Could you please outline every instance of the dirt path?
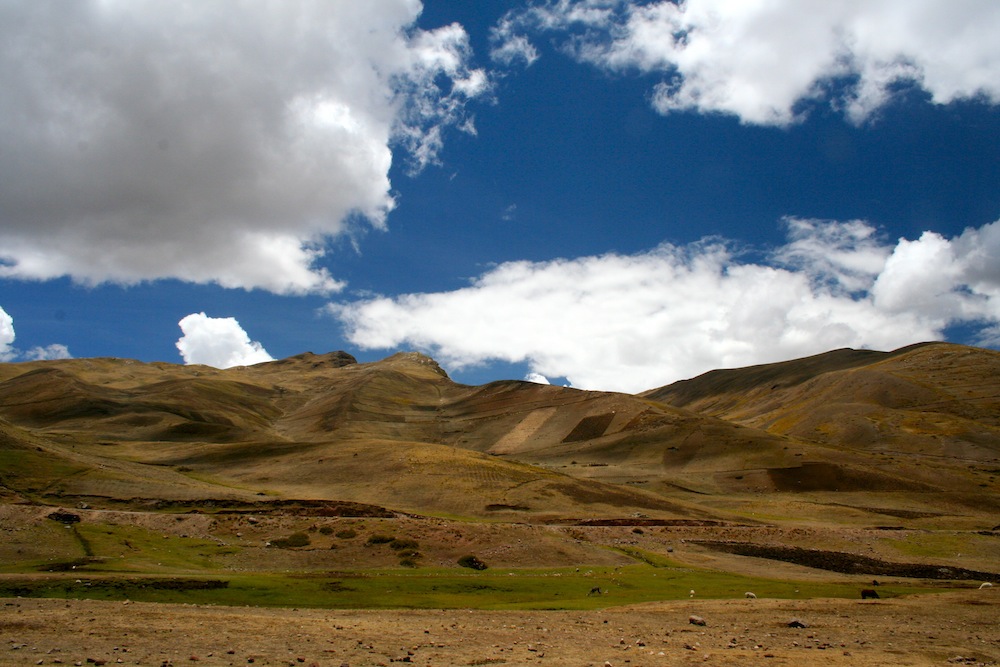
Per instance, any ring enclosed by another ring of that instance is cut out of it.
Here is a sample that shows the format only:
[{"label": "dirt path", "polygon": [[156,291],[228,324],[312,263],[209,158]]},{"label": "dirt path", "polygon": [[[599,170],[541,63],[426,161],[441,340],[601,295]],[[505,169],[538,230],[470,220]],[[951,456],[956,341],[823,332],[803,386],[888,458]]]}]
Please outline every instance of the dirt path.
[{"label": "dirt path", "polygon": [[[421,665],[547,665],[558,666],[755,665],[968,665],[1000,663],[1000,589],[873,601],[817,600],[693,600],[589,612],[384,611],[279,610],[113,602],[21,599],[0,599],[0,665],[234,665],[371,666],[400,662]],[[688,623],[692,613],[706,620],[705,627]],[[787,627],[791,619],[801,619],[808,628]]]}]

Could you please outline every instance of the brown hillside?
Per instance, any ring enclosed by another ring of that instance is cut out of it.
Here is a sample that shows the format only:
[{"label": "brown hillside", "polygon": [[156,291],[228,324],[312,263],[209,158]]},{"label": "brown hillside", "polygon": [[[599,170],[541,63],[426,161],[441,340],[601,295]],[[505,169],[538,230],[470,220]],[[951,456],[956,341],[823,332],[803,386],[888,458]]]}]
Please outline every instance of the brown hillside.
[{"label": "brown hillside", "polygon": [[801,360],[750,368],[715,372],[646,393],[647,397],[777,434],[864,451],[899,452],[927,457],[987,462],[1000,459],[1000,352],[947,344],[939,343],[913,346],[890,353],[838,351]]},{"label": "brown hillside", "polygon": [[[117,360],[76,360],[4,366],[0,388],[0,416],[39,442],[49,460],[66,459],[81,467],[68,473],[59,465],[36,466],[45,483],[28,485],[12,482],[11,490],[45,502],[80,500],[90,503],[137,498],[245,497],[254,494],[294,498],[342,500],[385,505],[406,511],[495,516],[497,512],[546,517],[654,512],[685,516],[691,511],[657,495],[640,490],[574,478],[558,471],[486,454],[508,425],[513,428],[534,405],[573,404],[585,393],[552,388],[561,397],[538,400],[523,396],[511,403],[482,401],[483,389],[454,384],[432,359],[416,354],[401,354],[373,364],[358,364],[341,353],[309,355],[229,371]],[[570,416],[566,432],[581,419]],[[4,447],[13,452],[12,438]]]},{"label": "brown hillside", "polygon": [[431,358],[415,353],[398,354],[379,362],[359,364],[348,353],[305,354],[278,361],[226,370],[116,359],[83,359],[0,365],[0,411],[3,461],[18,463],[0,472],[6,496],[42,503],[125,503],[167,498],[172,500],[280,498],[356,502],[427,514],[554,521],[585,517],[748,518],[761,512],[794,518],[817,509],[854,520],[843,508],[880,508],[923,516],[1000,509],[995,491],[998,462],[998,352],[930,343],[890,353],[844,350],[779,364],[715,372],[638,396],[508,381],[476,387],[455,384]]}]

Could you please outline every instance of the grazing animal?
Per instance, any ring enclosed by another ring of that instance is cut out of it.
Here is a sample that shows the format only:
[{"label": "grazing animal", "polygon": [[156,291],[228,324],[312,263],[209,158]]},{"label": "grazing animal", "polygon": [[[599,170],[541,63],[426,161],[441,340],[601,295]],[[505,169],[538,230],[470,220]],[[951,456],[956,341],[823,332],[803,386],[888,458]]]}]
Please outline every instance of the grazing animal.
[{"label": "grazing animal", "polygon": [[601,588],[599,587],[593,587],[588,594],[589,595],[601,595],[603,592]]},{"label": "grazing animal", "polygon": [[748,599],[755,599],[758,597],[752,592],[746,592],[744,596]]},{"label": "grazing animal", "polygon": [[880,599],[879,595],[876,590],[870,589],[861,589],[861,599],[867,599],[871,598],[876,599]]},{"label": "grazing animal", "polygon": [[983,582],[979,587],[979,589],[983,589],[992,587],[993,585],[992,583],[988,582]]},{"label": "grazing animal", "polygon": [[880,585],[878,581],[873,579],[871,583],[872,583],[872,586],[876,586],[876,587]]},{"label": "grazing animal", "polygon": [[695,596],[695,592],[692,588],[689,593],[689,597],[693,597],[692,598]]}]

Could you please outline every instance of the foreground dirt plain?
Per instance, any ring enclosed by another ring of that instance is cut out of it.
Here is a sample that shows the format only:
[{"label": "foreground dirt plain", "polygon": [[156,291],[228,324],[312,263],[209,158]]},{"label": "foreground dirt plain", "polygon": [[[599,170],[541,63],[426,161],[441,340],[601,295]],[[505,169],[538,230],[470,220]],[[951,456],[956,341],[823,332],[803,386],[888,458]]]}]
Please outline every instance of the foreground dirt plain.
[{"label": "foreground dirt plain", "polygon": [[[236,665],[371,666],[403,662],[421,665],[554,665],[634,667],[664,665],[987,665],[1000,663],[1000,588],[878,600],[683,600],[585,612],[359,611],[267,609],[53,599],[5,599],[0,602],[0,665]],[[705,619],[705,627],[689,623],[691,614]],[[795,618],[808,627],[788,627]]]}]

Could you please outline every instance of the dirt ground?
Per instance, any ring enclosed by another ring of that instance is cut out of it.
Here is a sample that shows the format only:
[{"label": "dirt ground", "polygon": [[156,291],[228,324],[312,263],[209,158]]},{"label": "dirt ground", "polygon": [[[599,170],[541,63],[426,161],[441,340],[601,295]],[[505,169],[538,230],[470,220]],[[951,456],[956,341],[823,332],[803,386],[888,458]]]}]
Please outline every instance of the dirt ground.
[{"label": "dirt ground", "polygon": [[[987,665],[1000,663],[1000,586],[992,589],[878,600],[684,600],[588,612],[372,611],[297,610],[34,599],[0,599],[0,665],[211,665],[372,666],[398,662],[426,665],[654,666],[661,665]],[[706,626],[689,623],[691,615],[701,616]],[[794,628],[787,624],[796,618],[808,627]]]}]

